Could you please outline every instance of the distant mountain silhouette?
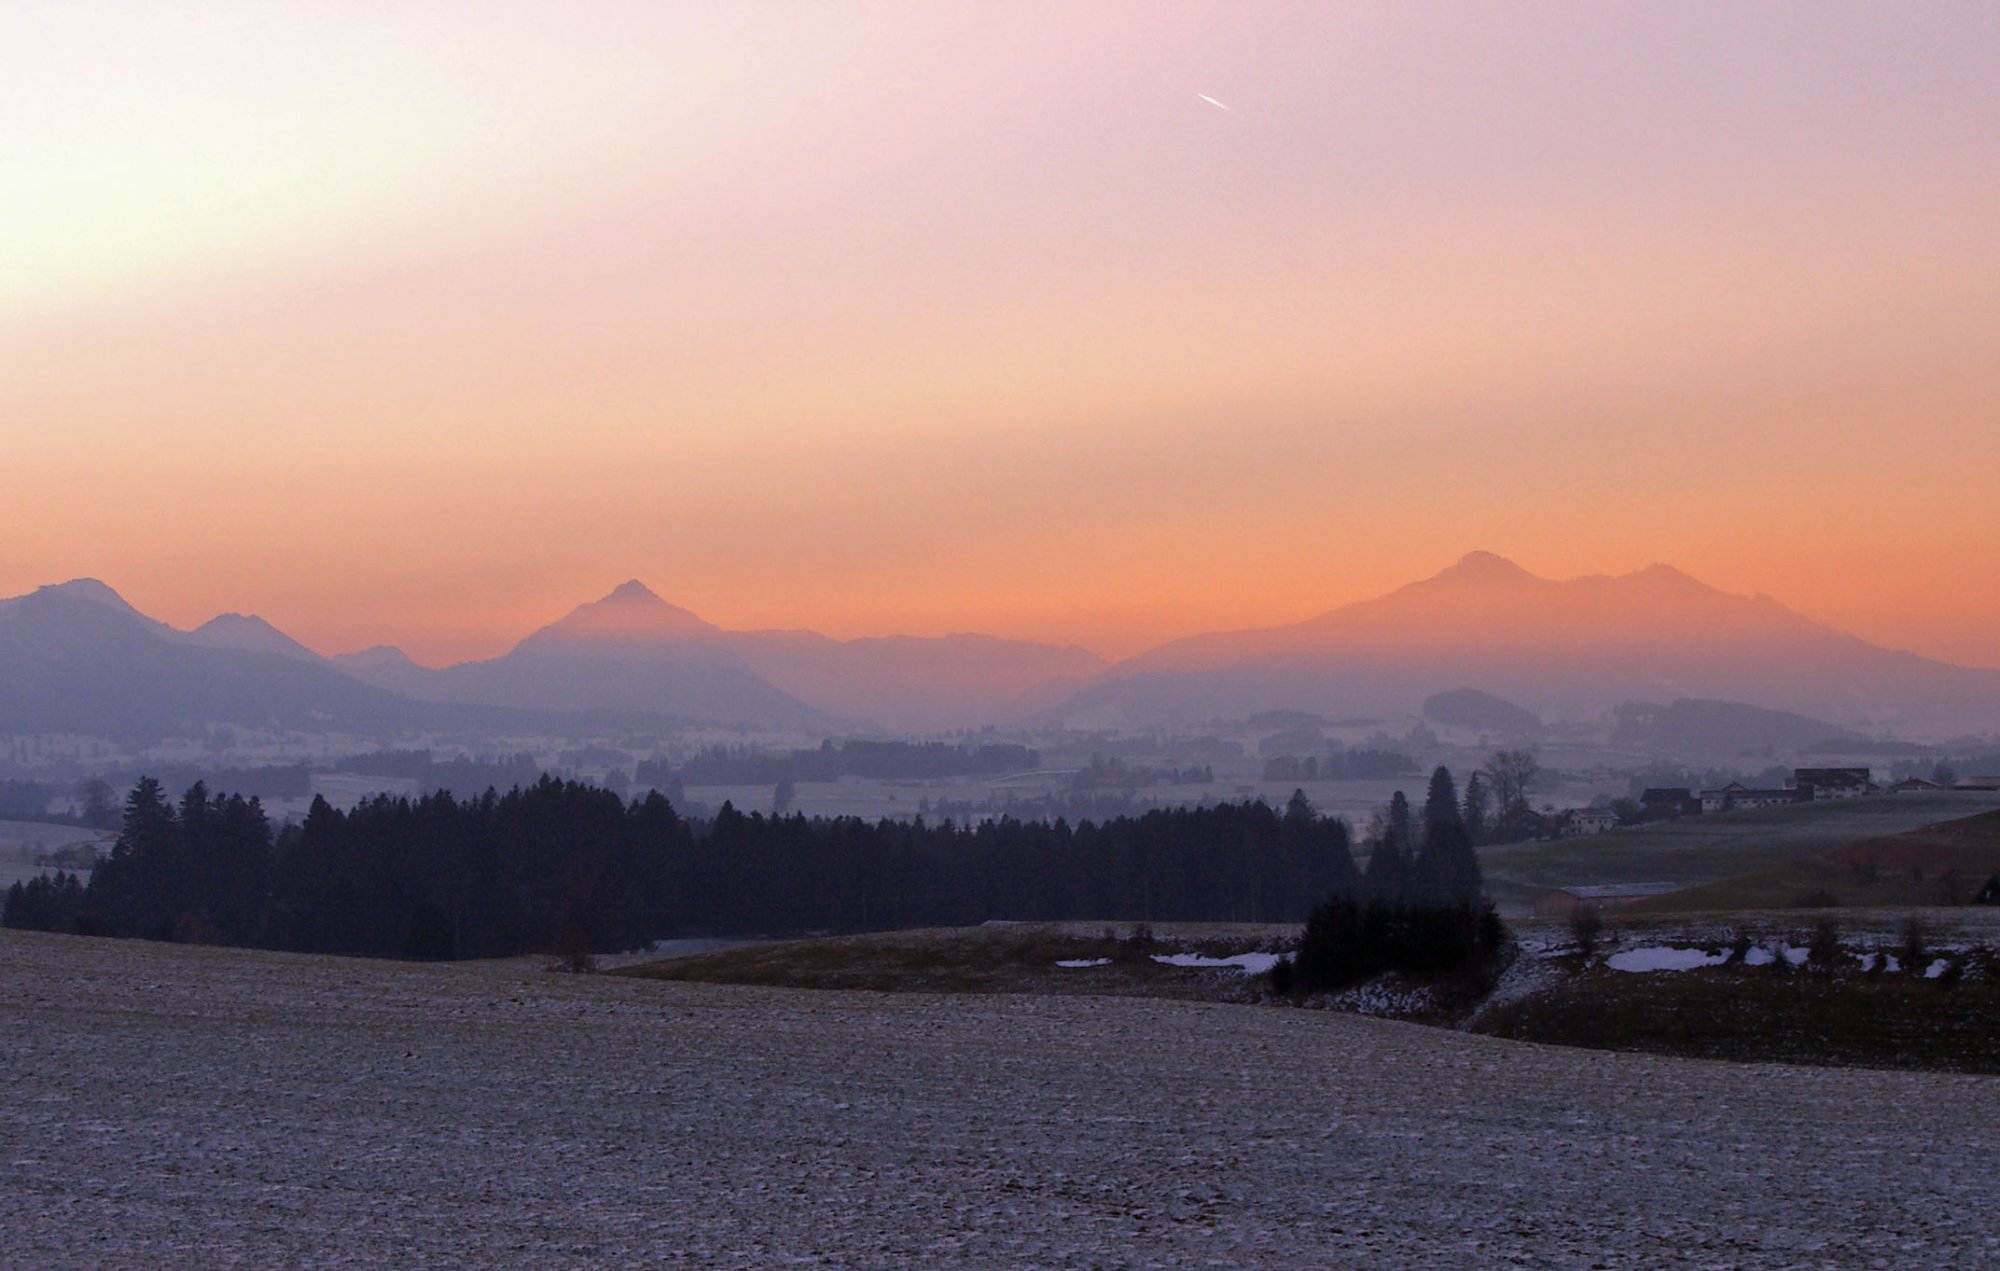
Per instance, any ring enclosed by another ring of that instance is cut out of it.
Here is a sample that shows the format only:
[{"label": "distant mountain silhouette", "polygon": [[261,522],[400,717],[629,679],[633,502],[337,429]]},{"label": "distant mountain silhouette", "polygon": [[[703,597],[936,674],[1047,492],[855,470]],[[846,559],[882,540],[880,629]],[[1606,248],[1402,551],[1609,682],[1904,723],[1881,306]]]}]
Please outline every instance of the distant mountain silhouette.
[{"label": "distant mountain silhouette", "polygon": [[188,642],[206,647],[277,654],[307,661],[319,661],[321,656],[278,629],[261,617],[231,612],[219,615],[186,634]]},{"label": "distant mountain silhouette", "polygon": [[632,581],[523,638],[509,653],[491,660],[463,663],[419,676],[422,695],[438,700],[545,711],[593,711],[646,714],[761,727],[822,727],[832,722],[827,715],[766,682],[731,648],[723,632]]},{"label": "distant mountain silhouette", "polygon": [[1597,716],[1626,701],[1719,698],[1839,720],[1845,725],[1942,733],[1991,728],[2000,722],[2000,671],[1960,667],[1873,645],[1808,619],[1767,597],[1725,594],[1664,564],[1617,576],[1543,579],[1494,554],[1476,551],[1433,577],[1289,626],[1195,636],[1172,642],[1119,665],[1056,711],[1076,723],[1151,723],[1244,715],[1278,705],[1341,714],[1410,713],[1428,696],[1471,684],[1549,717]]},{"label": "distant mountain silhouette", "polygon": [[529,636],[502,658],[428,670],[387,646],[334,658],[334,664],[368,682],[429,700],[471,702],[536,709],[644,711],[771,727],[831,728],[860,722],[916,732],[971,727],[1018,717],[1060,700],[1105,668],[1102,660],[1085,650],[977,635],[836,639],[809,631],[728,631],[664,600],[635,579]]},{"label": "distant mountain silhouette", "polygon": [[388,645],[376,645],[362,650],[329,656],[326,661],[355,679],[405,695],[421,699],[427,698],[434,671],[413,661],[401,649]]},{"label": "distant mountain silhouette", "polygon": [[104,584],[82,579],[0,602],[0,709],[12,732],[70,732],[141,741],[195,731],[215,721],[282,730],[377,732],[422,724],[422,709],[383,690],[356,682],[330,667],[282,653],[207,646],[135,610]]},{"label": "distant mountain silhouette", "polygon": [[390,645],[324,658],[259,617],[228,612],[186,632],[140,613],[104,582],[86,579],[42,588],[31,596],[0,601],[0,623],[17,619],[0,637],[0,707],[32,729],[155,735],[216,721],[324,730],[340,724],[370,731],[436,724],[440,717],[427,703],[566,716],[639,716],[669,722],[833,732],[866,725],[909,731],[940,731],[1003,722],[1058,702],[1104,670],[1105,662],[1083,649],[976,635],[835,639],[810,631],[726,631],[667,601],[634,579],[525,637],[504,656],[434,669],[421,666]]},{"label": "distant mountain silhouette", "polygon": [[1669,704],[1629,703],[1619,706],[1612,743],[1688,759],[1724,762],[1737,761],[1766,753],[1794,756],[1815,745],[1860,744],[1866,740],[1832,723],[1791,712],[1766,709],[1735,702],[1681,698]]},{"label": "distant mountain silhouette", "polygon": [[220,721],[299,731],[376,733],[477,725],[505,714],[521,727],[551,724],[551,715],[621,717],[830,733],[868,722],[906,731],[946,730],[1033,716],[1085,726],[1156,725],[1290,709],[1339,718],[1408,716],[1439,694],[1445,710],[1518,708],[1544,719],[1607,717],[1621,703],[1716,699],[1804,716],[1810,727],[1936,739],[2000,727],[2000,671],[1960,667],[1873,645],[1810,620],[1767,598],[1729,595],[1662,564],[1621,576],[1545,580],[1494,554],[1475,552],[1430,579],[1287,626],[1193,636],[1108,668],[1086,650],[974,635],[834,639],[808,631],[727,631],[631,581],[531,634],[501,657],[430,670],[386,645],[327,660],[257,617],[227,613],[186,633],[139,612],[103,583],[85,578],[0,602],[0,711],[16,730],[155,737]]}]

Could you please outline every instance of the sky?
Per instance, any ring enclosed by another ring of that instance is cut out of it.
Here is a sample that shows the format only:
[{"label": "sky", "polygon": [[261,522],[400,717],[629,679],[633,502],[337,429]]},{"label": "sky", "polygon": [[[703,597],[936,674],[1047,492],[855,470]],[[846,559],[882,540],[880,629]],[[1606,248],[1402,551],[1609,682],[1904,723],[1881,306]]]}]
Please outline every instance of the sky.
[{"label": "sky", "polygon": [[838,635],[985,630],[1127,654],[1184,633],[1296,620],[1492,549],[1553,577],[1671,563],[1727,590],[1764,593],[1871,639],[1969,663],[2000,664],[2000,9],[1990,3],[684,4],[470,0],[10,3],[0,30],[0,595],[75,576],[103,577],[146,611],[187,626],[224,610],[254,610],[323,652],[394,642],[428,663],[486,654],[631,576],[725,627],[808,626]]}]

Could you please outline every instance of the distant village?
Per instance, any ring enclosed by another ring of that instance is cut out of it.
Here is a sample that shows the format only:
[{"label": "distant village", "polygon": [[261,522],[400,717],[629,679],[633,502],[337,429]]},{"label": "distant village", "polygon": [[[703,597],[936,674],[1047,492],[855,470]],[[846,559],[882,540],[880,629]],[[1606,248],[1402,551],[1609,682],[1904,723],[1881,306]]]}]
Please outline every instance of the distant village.
[{"label": "distant village", "polygon": [[1794,769],[1790,784],[1776,788],[1753,788],[1736,781],[1717,788],[1657,787],[1645,789],[1637,800],[1615,800],[1608,804],[1571,808],[1557,813],[1553,827],[1558,837],[1577,837],[1687,816],[1773,807],[1812,802],[1947,790],[2000,791],[2000,775],[1974,776],[1943,781],[1913,776],[1885,784],[1876,781],[1869,767],[1803,767]]}]

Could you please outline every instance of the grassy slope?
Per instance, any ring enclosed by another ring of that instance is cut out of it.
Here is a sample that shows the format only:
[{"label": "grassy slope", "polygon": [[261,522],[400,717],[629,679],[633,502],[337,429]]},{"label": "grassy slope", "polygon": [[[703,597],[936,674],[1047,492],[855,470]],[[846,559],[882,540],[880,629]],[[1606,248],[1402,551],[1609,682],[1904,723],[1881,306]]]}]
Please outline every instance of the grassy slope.
[{"label": "grassy slope", "polygon": [[[1298,927],[1243,924],[1163,924],[1154,944],[1104,936],[1109,925],[1128,938],[1131,924],[1078,924],[996,924],[966,928],[924,929],[766,943],[620,968],[611,974],[663,980],[820,989],[940,992],[1010,992],[1145,996],[1232,1000],[1245,996],[1246,978],[1234,970],[1176,968],[1152,962],[1151,954],[1191,950],[1223,956],[1267,948],[1297,935]],[[1076,969],[1057,967],[1058,960],[1112,958],[1108,966]]]},{"label": "grassy slope", "polygon": [[2000,1073],[2000,985],[1989,977],[1952,984],[1908,974],[1870,976],[1849,968],[1836,974],[1774,967],[1730,967],[1677,973],[1629,974],[1597,968],[1570,976],[1536,995],[1497,1007],[1475,1023],[1478,1031],[1515,1040],[1711,1059]]},{"label": "grassy slope", "polygon": [[1482,848],[1482,862],[1498,896],[1517,900],[1544,889],[1565,885],[1671,882],[1690,887],[1713,883],[1866,840],[1885,837],[1999,808],[2000,799],[1991,794],[1937,792],[1703,815],[1581,838]]},{"label": "grassy slope", "polygon": [[1848,843],[1820,852],[1786,859],[1759,870],[1630,905],[1632,911],[1660,913],[1753,908],[1778,909],[1802,906],[1917,906],[1961,902],[1987,879],[2000,872],[2000,810],[1896,834]]}]

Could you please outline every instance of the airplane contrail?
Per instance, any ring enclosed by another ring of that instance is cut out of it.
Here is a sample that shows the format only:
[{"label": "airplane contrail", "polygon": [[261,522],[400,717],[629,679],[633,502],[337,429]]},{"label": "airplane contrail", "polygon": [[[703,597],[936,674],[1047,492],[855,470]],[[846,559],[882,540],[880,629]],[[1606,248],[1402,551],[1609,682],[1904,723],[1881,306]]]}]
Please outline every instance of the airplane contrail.
[{"label": "airplane contrail", "polygon": [[1197,98],[1214,107],[1227,113],[1236,113],[1230,106],[1204,93],[1196,93]]}]

